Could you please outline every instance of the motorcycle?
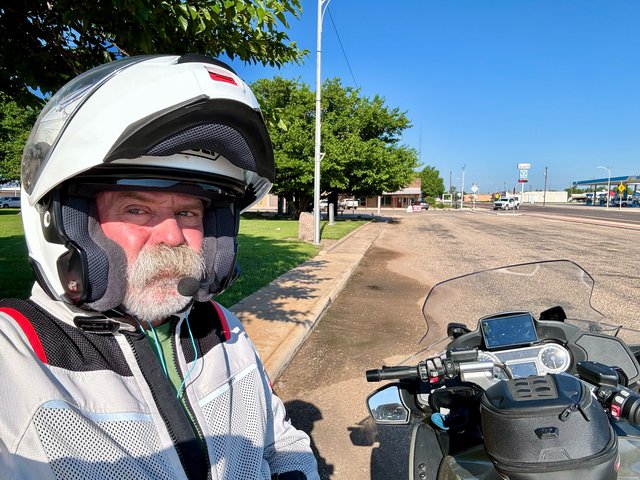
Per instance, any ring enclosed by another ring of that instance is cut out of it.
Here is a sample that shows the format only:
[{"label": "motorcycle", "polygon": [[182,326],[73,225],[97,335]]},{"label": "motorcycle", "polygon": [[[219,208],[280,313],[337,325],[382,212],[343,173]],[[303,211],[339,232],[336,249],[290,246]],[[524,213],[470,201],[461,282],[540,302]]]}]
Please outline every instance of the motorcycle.
[{"label": "motorcycle", "polygon": [[[468,274],[439,283],[429,291],[423,307],[423,315],[427,323],[427,333],[423,339],[429,346],[411,357],[425,356],[414,365],[388,366],[366,371],[368,382],[395,380],[374,392],[366,399],[370,417],[381,426],[412,424],[412,435],[408,455],[410,480],[463,480],[576,479],[640,479],[640,330],[604,322],[604,316],[590,304],[595,280],[582,268],[568,259],[515,265]],[[440,341],[429,342],[445,324],[447,336]],[[425,351],[440,351],[428,357]]]}]

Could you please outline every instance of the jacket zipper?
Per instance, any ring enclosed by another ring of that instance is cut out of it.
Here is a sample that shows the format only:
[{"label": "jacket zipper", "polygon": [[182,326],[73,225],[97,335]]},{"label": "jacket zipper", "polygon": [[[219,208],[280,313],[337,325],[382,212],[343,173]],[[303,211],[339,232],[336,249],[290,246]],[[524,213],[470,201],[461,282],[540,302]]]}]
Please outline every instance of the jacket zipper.
[{"label": "jacket zipper", "polygon": [[[182,394],[184,399],[183,403],[178,397],[178,402],[184,405],[192,422],[192,425],[200,441],[204,456],[207,461],[207,466],[211,465],[208,453],[207,445],[202,431],[199,426],[187,392],[186,383],[183,387]],[[171,360],[176,367],[176,370],[181,381],[184,381],[184,376],[181,370],[179,362],[176,361],[177,354],[176,333],[178,321],[173,321],[170,328],[171,348]],[[211,468],[207,468],[207,480],[211,480]]]},{"label": "jacket zipper", "polygon": [[[135,345],[135,340],[143,341],[151,350],[144,333],[137,330],[133,332],[122,332],[130,345],[143,377],[152,395],[155,404],[162,418],[181,463],[184,472],[188,480],[196,480],[189,466],[191,462],[188,458],[174,429],[168,413],[168,409],[175,409],[176,405],[166,406],[160,400],[160,395],[155,386],[154,382],[150,380],[145,366]],[[176,403],[178,408],[183,409],[174,393],[172,396]],[[209,479],[211,474],[207,464],[207,478]],[[153,361],[157,362],[157,358],[153,352],[150,352],[153,357]]]}]

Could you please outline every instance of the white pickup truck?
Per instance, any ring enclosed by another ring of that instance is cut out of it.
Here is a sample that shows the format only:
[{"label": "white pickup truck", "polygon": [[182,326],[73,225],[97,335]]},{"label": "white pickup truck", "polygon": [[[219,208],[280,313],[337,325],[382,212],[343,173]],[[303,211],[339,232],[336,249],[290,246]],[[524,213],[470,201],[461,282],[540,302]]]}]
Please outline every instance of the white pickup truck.
[{"label": "white pickup truck", "polygon": [[357,199],[344,199],[340,201],[340,208],[343,209],[351,209],[356,210],[359,205],[359,203]]},{"label": "white pickup truck", "polygon": [[519,198],[514,197],[501,197],[494,202],[493,210],[518,210],[520,206]]}]

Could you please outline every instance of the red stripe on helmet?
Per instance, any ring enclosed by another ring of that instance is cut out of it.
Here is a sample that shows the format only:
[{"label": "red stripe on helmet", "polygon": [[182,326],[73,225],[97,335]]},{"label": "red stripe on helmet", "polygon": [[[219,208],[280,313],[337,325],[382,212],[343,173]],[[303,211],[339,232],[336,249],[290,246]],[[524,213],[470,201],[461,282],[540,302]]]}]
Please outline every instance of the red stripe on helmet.
[{"label": "red stripe on helmet", "polygon": [[208,72],[212,80],[221,82],[228,83],[235,85],[237,85],[236,81],[231,77],[219,74],[210,71]]},{"label": "red stripe on helmet", "polygon": [[4,308],[0,308],[0,312],[5,313],[16,321],[25,334],[35,353],[43,363],[47,363],[47,360],[45,352],[41,342],[35,330],[28,319],[23,314],[17,310],[10,308],[2,307]]}]

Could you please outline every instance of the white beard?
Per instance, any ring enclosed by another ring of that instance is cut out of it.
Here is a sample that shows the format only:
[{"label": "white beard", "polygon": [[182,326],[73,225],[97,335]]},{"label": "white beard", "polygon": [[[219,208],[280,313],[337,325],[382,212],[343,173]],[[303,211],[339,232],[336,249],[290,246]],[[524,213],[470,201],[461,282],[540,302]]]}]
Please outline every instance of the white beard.
[{"label": "white beard", "polygon": [[178,282],[184,277],[189,276],[201,279],[204,275],[204,260],[200,254],[187,246],[170,247],[165,245],[161,245],[140,251],[133,264],[129,265],[127,275],[127,292],[124,299],[123,304],[127,311],[142,321],[157,325],[172,315],[182,310],[192,301],[192,297],[187,297],[180,294],[177,288]]}]

